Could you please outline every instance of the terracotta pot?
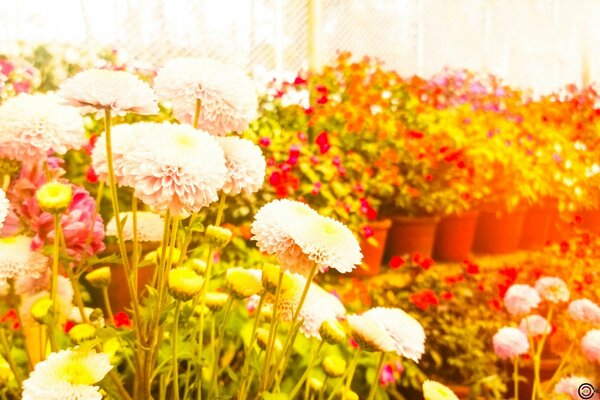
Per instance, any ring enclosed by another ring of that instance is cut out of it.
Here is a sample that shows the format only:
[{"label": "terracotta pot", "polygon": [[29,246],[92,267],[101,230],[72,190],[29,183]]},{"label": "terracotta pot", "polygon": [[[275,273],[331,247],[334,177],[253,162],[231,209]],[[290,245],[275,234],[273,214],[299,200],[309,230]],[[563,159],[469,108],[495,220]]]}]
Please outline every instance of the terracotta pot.
[{"label": "terracotta pot", "polygon": [[392,226],[389,234],[387,246],[387,254],[388,258],[394,255],[399,255],[417,253],[430,257],[432,252],[436,229],[439,218],[430,216],[418,217],[403,217],[397,216],[392,218]]},{"label": "terracotta pot", "polygon": [[571,224],[573,221],[576,213],[565,211],[560,213],[557,207],[551,214],[551,218],[548,235],[548,240],[552,242],[559,242],[570,239],[573,235],[574,232],[571,226]]},{"label": "terracotta pot", "polygon": [[379,221],[375,221],[369,224],[374,233],[372,237],[377,241],[378,245],[374,246],[365,240],[361,241],[361,249],[364,257],[363,260],[363,265],[353,271],[355,275],[364,276],[372,276],[380,273],[389,230],[392,225],[391,218]]},{"label": "terracotta pot", "polygon": [[[519,372],[520,376],[526,380],[521,380],[519,384],[519,399],[531,399],[533,387],[532,386],[534,379],[534,369],[531,361],[520,367]],[[560,364],[560,358],[549,358],[547,359],[542,359],[540,366],[540,379],[543,385],[545,381],[551,379]],[[514,397],[514,385],[511,378],[511,382],[508,386],[509,391],[507,394],[508,398]],[[512,378],[512,364],[510,370],[510,375]]]},{"label": "terracotta pot", "polygon": [[581,223],[579,226],[580,228],[591,231],[597,234],[600,234],[600,209],[594,209],[590,210],[583,210],[576,213],[578,215],[582,217]]},{"label": "terracotta pot", "polygon": [[540,204],[529,207],[525,214],[520,238],[518,248],[525,250],[533,250],[542,248],[546,243],[549,238],[550,227],[553,219],[556,208],[556,204]]},{"label": "terracotta pot", "polygon": [[468,258],[473,243],[479,211],[469,211],[458,215],[447,216],[440,220],[436,232],[434,250],[434,259],[442,261],[462,261]]},{"label": "terracotta pot", "polygon": [[504,254],[514,252],[518,249],[519,242],[525,214],[523,210],[517,210],[512,212],[503,212],[481,211],[478,218],[473,249],[473,253],[490,254]]},{"label": "terracotta pot", "polygon": [[[131,308],[129,292],[124,267],[119,264],[110,265],[111,273],[111,281],[108,288],[112,310],[115,313]],[[154,267],[150,266],[138,269],[138,295],[141,295],[144,290],[146,285],[151,283],[154,272]]]}]

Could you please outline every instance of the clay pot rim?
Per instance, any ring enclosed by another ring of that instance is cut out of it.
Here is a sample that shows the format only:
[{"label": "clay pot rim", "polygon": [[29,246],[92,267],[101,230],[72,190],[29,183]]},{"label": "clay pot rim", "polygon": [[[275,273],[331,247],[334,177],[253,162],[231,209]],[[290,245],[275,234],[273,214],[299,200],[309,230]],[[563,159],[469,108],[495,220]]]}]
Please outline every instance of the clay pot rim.
[{"label": "clay pot rim", "polygon": [[388,229],[392,226],[392,222],[393,222],[391,218],[386,218],[382,219],[375,220],[368,222],[368,226],[375,230],[383,230]]},{"label": "clay pot rim", "polygon": [[432,223],[436,223],[440,221],[441,217],[438,215],[432,215],[412,216],[396,215],[389,218],[394,222],[399,222],[401,223],[406,222],[415,223],[413,222]]},{"label": "clay pot rim", "polygon": [[441,218],[442,220],[449,219],[473,219],[477,218],[481,211],[477,209],[471,209],[458,213],[454,213],[445,215]]}]

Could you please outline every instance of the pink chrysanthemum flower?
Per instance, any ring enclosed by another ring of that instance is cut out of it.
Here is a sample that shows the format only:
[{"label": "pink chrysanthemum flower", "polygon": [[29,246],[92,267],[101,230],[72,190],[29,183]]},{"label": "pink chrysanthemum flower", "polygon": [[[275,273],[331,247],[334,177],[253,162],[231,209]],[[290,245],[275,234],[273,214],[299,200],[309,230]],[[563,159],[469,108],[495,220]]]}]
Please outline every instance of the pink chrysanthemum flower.
[{"label": "pink chrysanthemum flower", "polygon": [[239,194],[243,191],[247,195],[257,192],[262,187],[265,175],[266,163],[260,147],[248,140],[236,137],[217,138],[222,148],[223,148],[228,172],[226,182],[223,188],[223,193],[234,196]]},{"label": "pink chrysanthemum flower", "polygon": [[46,160],[50,153],[65,154],[68,150],[81,148],[85,142],[83,123],[83,119],[76,109],[60,104],[57,96],[50,94],[23,94],[5,101],[0,108],[0,156],[16,159],[28,163],[35,163]]},{"label": "pink chrysanthemum flower", "polygon": [[[141,242],[159,242],[163,239],[164,229],[164,221],[162,217],[156,213],[150,212],[138,211],[136,217],[137,221],[137,239]],[[123,227],[123,239],[127,241],[132,241],[134,234],[133,224],[134,220],[132,212],[124,212],[120,214]],[[106,227],[106,234],[109,236],[117,236],[116,222],[113,216]]]},{"label": "pink chrysanthemum flower", "polygon": [[10,205],[5,193],[4,190],[0,189],[0,230],[4,225],[4,223],[9,213],[10,209]]},{"label": "pink chrysanthemum flower", "polygon": [[503,327],[493,336],[493,347],[495,352],[500,359],[513,359],[527,353],[529,350],[529,342],[527,336],[520,329],[509,327]]},{"label": "pink chrysanthemum flower", "polygon": [[550,302],[555,303],[568,302],[570,295],[570,293],[566,284],[562,279],[555,277],[542,277],[536,282],[535,287],[542,299],[546,300]]},{"label": "pink chrysanthemum flower", "polygon": [[539,315],[535,314],[523,318],[520,323],[519,328],[522,332],[529,336],[535,337],[549,334],[551,331],[551,327],[548,323],[546,319]]},{"label": "pink chrysanthemum flower", "polygon": [[51,270],[46,263],[40,263],[34,267],[38,269],[36,270],[32,269],[31,273],[20,275],[15,282],[15,290],[18,295],[31,295],[46,290],[50,287]]},{"label": "pink chrysanthemum flower", "polygon": [[587,359],[591,362],[600,364],[600,329],[595,329],[587,332],[585,336],[581,339],[581,346],[583,353]]},{"label": "pink chrysanthemum flower", "polygon": [[579,392],[579,388],[584,384],[594,385],[591,379],[583,377],[577,376],[570,376],[568,377],[564,377],[556,384],[555,389],[556,394],[557,393],[569,395],[572,400],[578,400],[582,399]]},{"label": "pink chrysanthemum flower", "polygon": [[172,215],[185,217],[200,210],[218,199],[218,193],[225,183],[227,171],[223,151],[217,141],[207,133],[194,129],[188,125],[164,124],[154,124],[154,128],[147,131],[142,141],[123,159],[123,170],[128,182],[135,190],[135,195],[155,210],[161,212],[169,210]]},{"label": "pink chrysanthemum flower", "polygon": [[195,113],[197,100],[201,100],[201,108],[199,116],[199,127],[213,135],[224,136],[231,132],[243,132],[256,116],[258,104],[256,90],[253,82],[241,71],[234,67],[213,60],[202,58],[179,58],[168,61],[159,71],[155,79],[155,87],[159,96],[164,100],[170,101],[173,106],[173,112],[180,122],[191,123]]},{"label": "pink chrysanthemum flower", "polygon": [[128,72],[96,69],[90,69],[79,73],[62,84],[58,93],[70,106],[83,107],[86,112],[91,112],[99,110],[111,110],[118,115],[123,115],[128,112],[144,115],[158,114],[158,106],[155,94],[151,87],[136,76]]},{"label": "pink chrysanthemum flower", "polygon": [[588,299],[579,299],[571,302],[568,307],[568,312],[571,317],[575,320],[589,323],[594,324],[600,324],[600,307],[595,303]]},{"label": "pink chrysanthemum flower", "polygon": [[540,295],[538,293],[534,288],[528,285],[520,284],[515,284],[508,289],[504,297],[504,304],[510,314],[516,316],[525,315],[531,312],[531,310],[537,307],[541,301]]}]

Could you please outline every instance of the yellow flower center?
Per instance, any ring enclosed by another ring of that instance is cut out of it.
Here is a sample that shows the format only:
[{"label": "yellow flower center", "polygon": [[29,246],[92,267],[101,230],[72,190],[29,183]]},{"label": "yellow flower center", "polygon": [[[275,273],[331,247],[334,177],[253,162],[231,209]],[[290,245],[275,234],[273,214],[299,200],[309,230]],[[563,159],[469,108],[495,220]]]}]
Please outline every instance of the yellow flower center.
[{"label": "yellow flower center", "polygon": [[56,371],[57,375],[60,379],[72,384],[77,385],[92,385],[96,383],[96,381],[93,375],[84,365],[76,361],[66,363],[62,366]]},{"label": "yellow flower center", "polygon": [[190,149],[194,147],[195,143],[196,143],[195,138],[190,135],[184,134],[178,134],[175,138],[175,143],[176,141],[177,145],[183,149]]}]

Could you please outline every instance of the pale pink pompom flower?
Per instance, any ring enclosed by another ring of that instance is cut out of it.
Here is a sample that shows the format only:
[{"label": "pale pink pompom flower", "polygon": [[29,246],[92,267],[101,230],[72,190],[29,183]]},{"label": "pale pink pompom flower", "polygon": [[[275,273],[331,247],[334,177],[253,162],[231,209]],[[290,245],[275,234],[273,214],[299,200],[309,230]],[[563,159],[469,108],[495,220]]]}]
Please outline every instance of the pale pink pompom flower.
[{"label": "pale pink pompom flower", "polygon": [[523,318],[520,323],[519,328],[522,332],[529,336],[535,337],[549,334],[552,330],[546,319],[539,315],[535,314]]},{"label": "pale pink pompom flower", "polygon": [[[556,384],[555,389],[556,393],[568,395],[573,400],[579,400],[583,398],[580,395],[579,389],[582,385],[587,384],[593,386],[594,385],[591,379],[583,377],[577,376],[570,376],[568,377],[564,377]],[[591,393],[593,397],[593,393]],[[587,393],[584,394],[587,395]]]},{"label": "pale pink pompom flower", "polygon": [[496,354],[500,359],[513,359],[527,353],[529,350],[529,342],[527,336],[520,329],[509,327],[503,327],[493,337],[493,347]]},{"label": "pale pink pompom flower", "polygon": [[584,355],[588,361],[595,363],[600,364],[600,329],[595,329],[587,332],[581,340],[581,347]]},{"label": "pale pink pompom flower", "polygon": [[507,310],[511,315],[516,316],[525,315],[529,313],[538,306],[541,301],[541,299],[537,291],[532,286],[521,284],[514,284],[506,292],[504,298],[504,303]]},{"label": "pale pink pompom flower", "polygon": [[595,303],[588,299],[579,299],[571,302],[568,307],[568,312],[571,317],[575,320],[589,323],[594,324],[600,324],[600,307]]},{"label": "pale pink pompom flower", "polygon": [[541,277],[535,284],[535,288],[543,299],[548,301],[552,303],[556,303],[567,302],[570,296],[570,293],[566,284],[562,279],[555,277]]},{"label": "pale pink pompom flower", "polygon": [[265,176],[266,166],[266,162],[259,146],[246,139],[235,137],[218,138],[219,143],[223,149],[226,161],[227,171],[227,176],[223,191],[225,194],[234,196],[243,192],[248,196],[256,192],[262,187]]}]

